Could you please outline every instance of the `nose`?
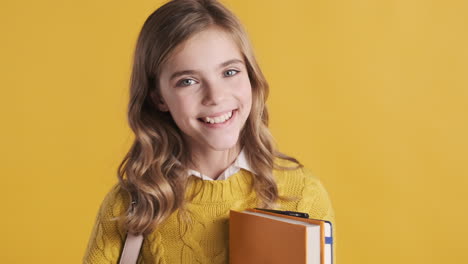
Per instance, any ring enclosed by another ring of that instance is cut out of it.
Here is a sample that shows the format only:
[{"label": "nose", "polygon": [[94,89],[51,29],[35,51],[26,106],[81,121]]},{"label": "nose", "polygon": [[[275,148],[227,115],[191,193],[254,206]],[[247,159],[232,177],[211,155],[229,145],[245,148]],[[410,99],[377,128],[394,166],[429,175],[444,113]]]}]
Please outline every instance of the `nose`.
[{"label": "nose", "polygon": [[217,105],[221,103],[225,98],[225,89],[221,83],[214,80],[206,80],[204,83],[204,95],[202,103],[204,105]]}]

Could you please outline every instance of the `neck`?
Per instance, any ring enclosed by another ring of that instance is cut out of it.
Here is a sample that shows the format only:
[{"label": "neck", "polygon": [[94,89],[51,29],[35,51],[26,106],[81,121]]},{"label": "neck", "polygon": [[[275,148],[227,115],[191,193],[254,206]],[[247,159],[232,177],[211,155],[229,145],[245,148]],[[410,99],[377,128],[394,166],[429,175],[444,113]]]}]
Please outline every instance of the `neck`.
[{"label": "neck", "polygon": [[192,150],[192,165],[194,169],[207,176],[213,179],[215,179],[235,161],[240,152],[240,148],[238,145],[230,149],[220,151],[211,149],[200,149],[200,148]]}]

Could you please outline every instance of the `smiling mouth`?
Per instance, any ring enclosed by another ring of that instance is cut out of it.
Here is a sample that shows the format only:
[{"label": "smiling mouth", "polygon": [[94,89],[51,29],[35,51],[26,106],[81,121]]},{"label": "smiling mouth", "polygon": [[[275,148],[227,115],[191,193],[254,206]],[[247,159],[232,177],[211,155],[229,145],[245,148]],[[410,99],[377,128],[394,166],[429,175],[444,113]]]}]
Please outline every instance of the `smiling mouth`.
[{"label": "smiling mouth", "polygon": [[208,117],[198,118],[199,121],[204,123],[211,124],[217,124],[224,123],[228,121],[232,118],[234,112],[238,110],[236,109],[237,110],[232,110],[220,116],[214,117]]}]

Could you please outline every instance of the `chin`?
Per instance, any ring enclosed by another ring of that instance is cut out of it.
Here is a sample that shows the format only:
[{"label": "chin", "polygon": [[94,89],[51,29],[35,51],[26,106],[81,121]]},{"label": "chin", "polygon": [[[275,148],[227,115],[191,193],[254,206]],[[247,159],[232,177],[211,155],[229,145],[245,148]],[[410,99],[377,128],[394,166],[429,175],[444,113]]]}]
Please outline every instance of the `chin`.
[{"label": "chin", "polygon": [[237,146],[239,142],[237,137],[234,138],[228,139],[224,138],[220,139],[214,139],[206,143],[213,149],[219,151],[228,150]]}]

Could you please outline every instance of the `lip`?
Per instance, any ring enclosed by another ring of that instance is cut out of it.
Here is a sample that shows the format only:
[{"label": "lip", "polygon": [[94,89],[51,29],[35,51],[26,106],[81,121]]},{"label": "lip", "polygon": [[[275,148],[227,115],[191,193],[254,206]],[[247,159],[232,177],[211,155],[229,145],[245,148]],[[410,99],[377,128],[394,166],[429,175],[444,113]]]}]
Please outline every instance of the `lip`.
[{"label": "lip", "polygon": [[203,118],[208,117],[212,118],[221,116],[232,111],[233,112],[239,109],[229,109],[231,110],[221,111],[223,112],[218,112],[214,114],[211,114],[198,117],[199,118]]},{"label": "lip", "polygon": [[[210,128],[223,128],[229,126],[237,117],[238,113],[238,109],[234,109],[236,110],[232,110],[232,114],[231,118],[224,123],[212,123],[214,124],[203,122],[205,121],[197,120],[204,126]],[[225,113],[229,112],[228,110],[227,112],[223,112]]]}]

